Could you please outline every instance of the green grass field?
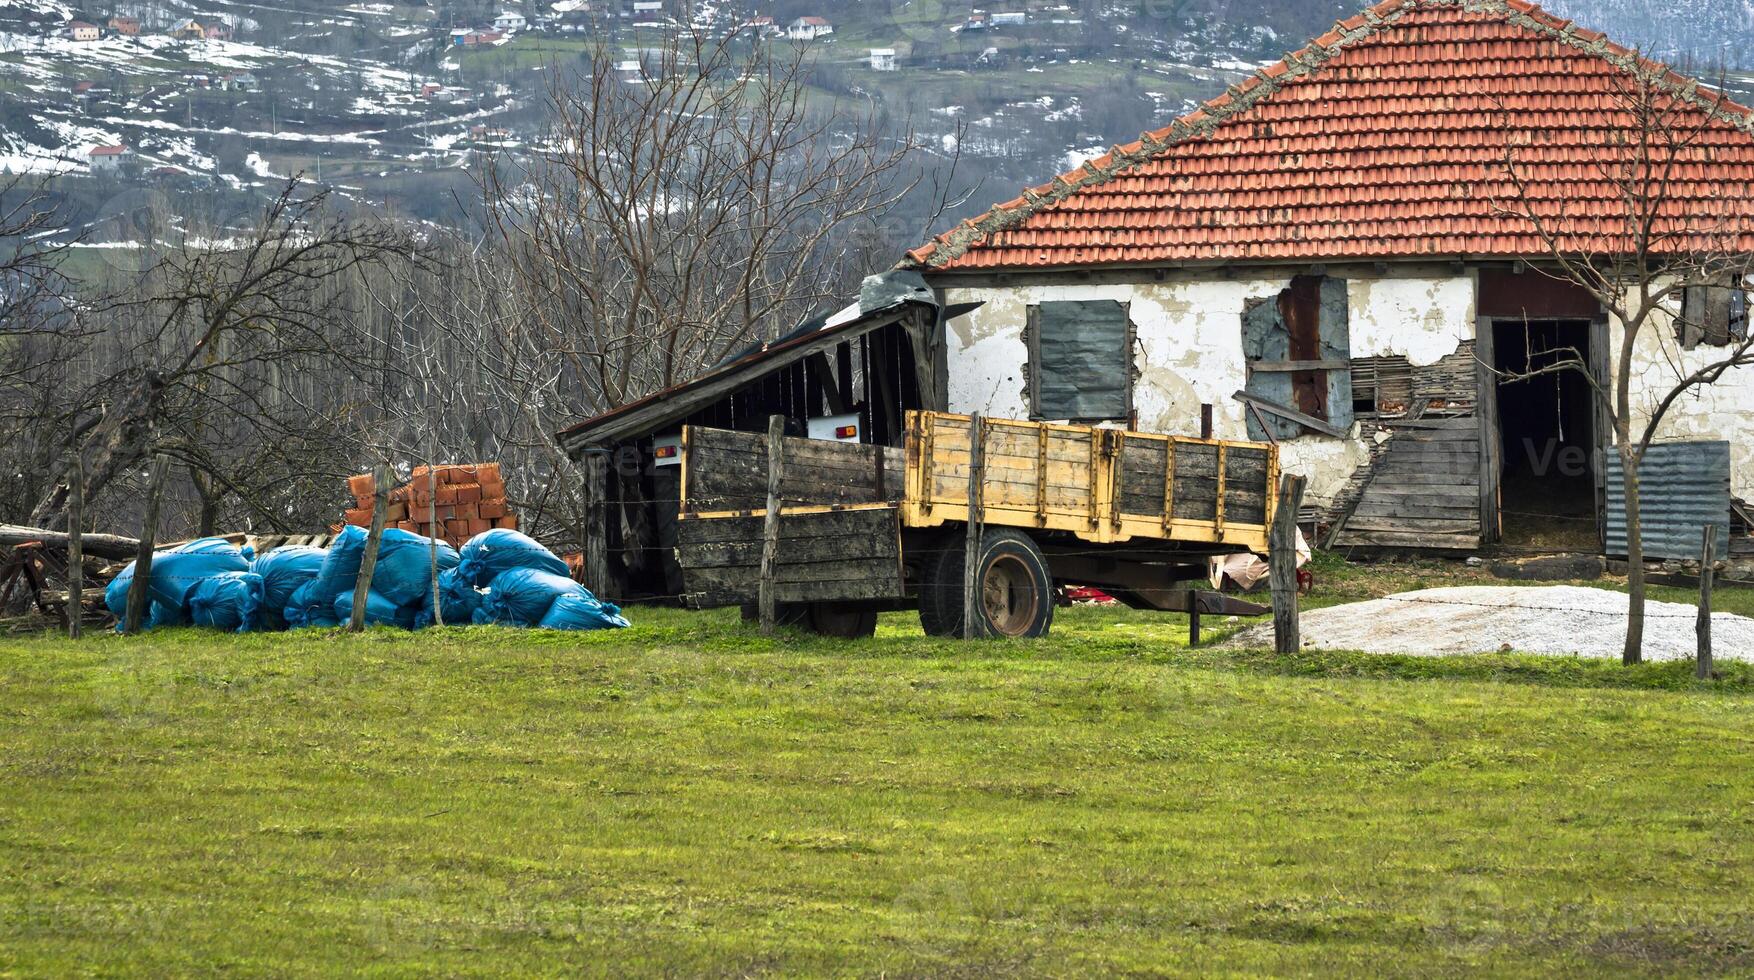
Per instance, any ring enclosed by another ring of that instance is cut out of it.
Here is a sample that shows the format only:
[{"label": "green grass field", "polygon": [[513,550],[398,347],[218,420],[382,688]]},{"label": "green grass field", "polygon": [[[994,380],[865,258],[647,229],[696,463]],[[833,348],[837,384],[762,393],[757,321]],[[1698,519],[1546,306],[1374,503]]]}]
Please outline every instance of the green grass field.
[{"label": "green grass field", "polygon": [[187,630],[130,638],[0,640],[0,974],[846,974],[1721,973],[1754,971],[1754,672],[1731,664],[1720,682],[1697,684],[1684,663],[1635,668],[1549,657],[1408,658],[1186,650],[1179,618],[1080,608],[1062,613],[1053,639],[1031,643],[929,641],[900,613],[863,644],[760,635],[729,614],[637,609],[634,630],[573,636],[488,629],[222,637]]}]

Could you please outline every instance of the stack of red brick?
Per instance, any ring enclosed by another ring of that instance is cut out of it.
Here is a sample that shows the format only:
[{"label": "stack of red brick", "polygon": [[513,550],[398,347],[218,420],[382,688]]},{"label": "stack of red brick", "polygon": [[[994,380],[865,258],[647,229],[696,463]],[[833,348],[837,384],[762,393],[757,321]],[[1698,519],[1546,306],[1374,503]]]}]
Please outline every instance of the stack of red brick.
[{"label": "stack of red brick", "polygon": [[[469,538],[492,528],[518,529],[517,517],[508,508],[499,463],[449,465],[413,468],[411,481],[389,490],[385,527],[395,527],[438,538],[458,547]],[[374,502],[374,478],[370,473],[349,477],[349,489],[355,498],[355,506],[345,511],[345,523],[370,527]]]}]

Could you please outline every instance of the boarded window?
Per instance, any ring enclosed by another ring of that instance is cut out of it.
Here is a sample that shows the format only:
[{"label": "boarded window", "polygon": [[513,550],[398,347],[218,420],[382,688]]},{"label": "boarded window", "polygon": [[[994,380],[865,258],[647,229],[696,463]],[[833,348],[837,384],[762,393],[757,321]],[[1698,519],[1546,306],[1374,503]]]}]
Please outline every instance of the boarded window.
[{"label": "boarded window", "polygon": [[1679,341],[1685,349],[1692,349],[1702,344],[1709,346],[1725,346],[1745,340],[1748,335],[1748,295],[1743,287],[1727,284],[1723,286],[1696,285],[1685,287],[1682,314],[1676,325]]},{"label": "boarded window", "polygon": [[1045,302],[1029,307],[1027,333],[1029,348],[1029,391],[1032,419],[1084,422],[1129,421],[1132,411],[1133,357],[1133,331],[1128,304],[1110,300]]},{"label": "boarded window", "polygon": [[1245,390],[1253,407],[1247,413],[1250,438],[1292,439],[1313,428],[1298,417],[1327,424],[1318,431],[1346,430],[1352,423],[1354,410],[1350,371],[1347,283],[1341,279],[1300,275],[1278,296],[1251,300],[1245,306],[1242,322],[1244,351],[1248,373]]}]

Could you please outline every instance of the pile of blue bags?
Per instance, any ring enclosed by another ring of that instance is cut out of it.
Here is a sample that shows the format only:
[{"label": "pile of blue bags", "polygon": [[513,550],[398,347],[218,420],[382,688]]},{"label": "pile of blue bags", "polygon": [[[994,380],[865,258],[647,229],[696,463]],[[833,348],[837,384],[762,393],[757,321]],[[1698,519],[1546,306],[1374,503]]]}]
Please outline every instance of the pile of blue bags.
[{"label": "pile of blue bags", "polygon": [[[562,630],[586,630],[628,627],[617,606],[601,601],[569,577],[565,562],[532,538],[510,529],[491,529],[467,541],[460,552],[442,541],[436,543],[438,617],[434,614],[433,540],[406,530],[384,529],[365,610],[367,624],[419,629],[441,620],[446,625],[505,625]],[[148,585],[151,607],[145,626],[195,625],[239,632],[337,626],[350,620],[367,533],[351,524],[326,548],[288,545],[259,556],[219,538],[202,539],[154,555]],[[132,562],[106,589],[105,604],[121,620],[135,571]]]}]

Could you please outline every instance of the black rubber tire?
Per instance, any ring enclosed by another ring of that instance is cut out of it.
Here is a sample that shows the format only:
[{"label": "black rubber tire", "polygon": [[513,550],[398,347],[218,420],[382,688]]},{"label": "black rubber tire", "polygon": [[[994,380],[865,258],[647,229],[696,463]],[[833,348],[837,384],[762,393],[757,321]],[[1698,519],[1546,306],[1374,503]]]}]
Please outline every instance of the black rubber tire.
[{"label": "black rubber tire", "polygon": [[960,635],[962,586],[963,541],[946,536],[937,539],[932,543],[939,549],[926,555],[922,565],[922,574],[918,589],[919,613],[923,631],[931,637],[954,637]]},{"label": "black rubber tire", "polygon": [[865,639],[874,635],[878,617],[877,611],[843,603],[817,602],[809,604],[807,617],[804,624],[809,630],[819,635],[843,639]]},{"label": "black rubber tire", "polygon": [[[1001,586],[1016,598],[1011,615],[999,621],[983,603],[983,635],[1016,638],[1038,638],[1049,633],[1055,609],[1054,583],[1043,553],[1027,534],[1008,528],[988,529],[983,535],[980,551],[981,585],[983,592]],[[937,562],[932,580],[921,591],[922,624],[927,623],[927,598],[936,603],[931,618],[947,632],[933,635],[962,636],[964,550],[947,546]]]}]

